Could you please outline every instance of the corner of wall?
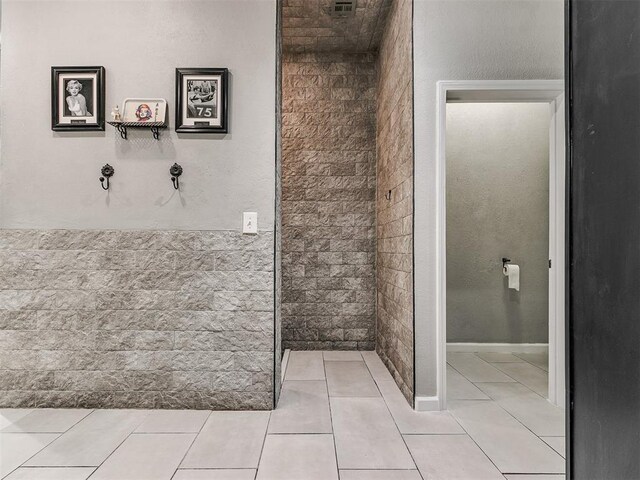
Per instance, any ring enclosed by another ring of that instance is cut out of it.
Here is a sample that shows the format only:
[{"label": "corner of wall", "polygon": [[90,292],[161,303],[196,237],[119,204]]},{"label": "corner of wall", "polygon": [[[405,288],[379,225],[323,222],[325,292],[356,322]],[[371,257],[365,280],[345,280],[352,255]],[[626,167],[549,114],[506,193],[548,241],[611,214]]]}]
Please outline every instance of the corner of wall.
[{"label": "corner of wall", "polygon": [[376,202],[377,232],[377,320],[376,349],[409,403],[414,404],[413,271],[413,103],[412,16],[413,0],[405,0],[392,3],[382,41],[378,61],[377,116],[377,198]]}]

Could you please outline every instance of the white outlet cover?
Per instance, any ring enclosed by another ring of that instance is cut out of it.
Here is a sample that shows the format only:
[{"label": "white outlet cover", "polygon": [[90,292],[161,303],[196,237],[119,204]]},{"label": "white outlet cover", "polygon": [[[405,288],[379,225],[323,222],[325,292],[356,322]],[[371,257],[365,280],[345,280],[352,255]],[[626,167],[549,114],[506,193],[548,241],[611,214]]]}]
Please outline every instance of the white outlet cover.
[{"label": "white outlet cover", "polygon": [[243,212],[243,228],[242,232],[245,234],[258,234],[258,229],[257,212]]}]

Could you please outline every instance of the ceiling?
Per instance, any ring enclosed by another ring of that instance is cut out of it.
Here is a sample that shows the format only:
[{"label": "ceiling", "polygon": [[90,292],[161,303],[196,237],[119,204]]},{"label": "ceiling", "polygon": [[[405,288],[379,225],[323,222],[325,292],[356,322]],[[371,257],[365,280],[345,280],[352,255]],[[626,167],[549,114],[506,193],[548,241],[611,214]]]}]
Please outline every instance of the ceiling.
[{"label": "ceiling", "polygon": [[330,15],[333,0],[283,0],[283,27],[282,31],[283,51],[288,52],[366,52],[377,51],[381,40],[386,19],[392,0],[356,0],[356,9],[354,15],[346,17],[335,17]]}]

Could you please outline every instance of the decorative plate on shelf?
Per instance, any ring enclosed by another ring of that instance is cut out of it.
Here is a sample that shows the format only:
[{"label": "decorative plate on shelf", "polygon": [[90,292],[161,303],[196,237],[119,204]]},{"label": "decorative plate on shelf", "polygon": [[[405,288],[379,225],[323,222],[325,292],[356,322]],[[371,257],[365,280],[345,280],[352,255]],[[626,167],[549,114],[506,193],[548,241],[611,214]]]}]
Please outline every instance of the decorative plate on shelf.
[{"label": "decorative plate on shelf", "polygon": [[166,123],[167,104],[166,100],[157,98],[128,98],[123,101],[123,107],[122,122],[143,124],[148,123]]}]

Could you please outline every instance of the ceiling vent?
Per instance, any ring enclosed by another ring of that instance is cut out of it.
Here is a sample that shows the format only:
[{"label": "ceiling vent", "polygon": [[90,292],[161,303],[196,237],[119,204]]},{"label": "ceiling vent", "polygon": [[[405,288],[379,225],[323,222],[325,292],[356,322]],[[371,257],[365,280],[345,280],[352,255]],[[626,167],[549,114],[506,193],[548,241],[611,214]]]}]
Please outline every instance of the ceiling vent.
[{"label": "ceiling vent", "polygon": [[337,17],[342,17],[351,16],[355,14],[356,6],[356,0],[334,0],[331,7],[331,15]]}]

